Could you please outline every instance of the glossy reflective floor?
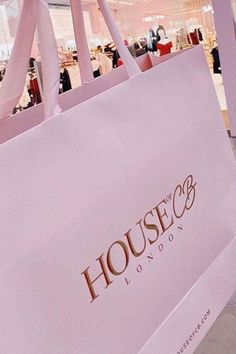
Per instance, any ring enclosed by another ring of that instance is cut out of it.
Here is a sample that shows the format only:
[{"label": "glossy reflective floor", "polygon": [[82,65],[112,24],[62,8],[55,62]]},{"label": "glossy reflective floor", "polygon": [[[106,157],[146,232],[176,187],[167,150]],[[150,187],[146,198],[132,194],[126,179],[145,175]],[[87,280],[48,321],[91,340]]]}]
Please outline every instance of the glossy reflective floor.
[{"label": "glossy reflective floor", "polygon": [[195,354],[236,354],[236,307],[226,307],[216,321],[202,342],[194,353]]}]

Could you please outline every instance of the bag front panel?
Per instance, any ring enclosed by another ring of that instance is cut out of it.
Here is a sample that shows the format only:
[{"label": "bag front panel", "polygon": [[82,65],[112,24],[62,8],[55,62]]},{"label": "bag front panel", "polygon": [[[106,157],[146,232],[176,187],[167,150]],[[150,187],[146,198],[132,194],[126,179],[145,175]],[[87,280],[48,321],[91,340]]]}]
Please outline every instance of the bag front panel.
[{"label": "bag front panel", "polygon": [[235,166],[230,148],[221,120],[216,97],[201,48],[195,48],[107,91],[3,145],[0,152],[1,174],[1,291],[0,300],[3,309],[0,323],[1,343],[4,353],[101,353],[114,353],[114,348],[118,348],[120,353],[137,353],[207,268],[234,237],[235,223],[233,216],[235,212]]}]

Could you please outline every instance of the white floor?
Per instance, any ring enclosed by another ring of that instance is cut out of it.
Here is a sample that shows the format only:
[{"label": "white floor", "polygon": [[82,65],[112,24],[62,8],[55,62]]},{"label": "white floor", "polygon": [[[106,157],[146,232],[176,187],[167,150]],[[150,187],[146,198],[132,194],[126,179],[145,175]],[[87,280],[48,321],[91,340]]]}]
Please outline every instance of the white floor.
[{"label": "white floor", "polygon": [[236,354],[236,307],[226,307],[216,321],[198,348],[194,353],[195,354]]}]

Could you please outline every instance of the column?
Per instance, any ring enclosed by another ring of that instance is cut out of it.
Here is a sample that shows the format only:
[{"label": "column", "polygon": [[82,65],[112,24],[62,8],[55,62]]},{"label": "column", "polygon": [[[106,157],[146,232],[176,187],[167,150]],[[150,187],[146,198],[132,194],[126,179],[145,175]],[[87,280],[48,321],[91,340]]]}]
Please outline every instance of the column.
[{"label": "column", "polygon": [[214,17],[220,56],[222,72],[228,110],[228,114],[230,123],[231,131],[231,136],[236,137],[236,70],[236,44],[235,29],[234,18],[231,0],[212,0],[212,3],[214,11]]}]

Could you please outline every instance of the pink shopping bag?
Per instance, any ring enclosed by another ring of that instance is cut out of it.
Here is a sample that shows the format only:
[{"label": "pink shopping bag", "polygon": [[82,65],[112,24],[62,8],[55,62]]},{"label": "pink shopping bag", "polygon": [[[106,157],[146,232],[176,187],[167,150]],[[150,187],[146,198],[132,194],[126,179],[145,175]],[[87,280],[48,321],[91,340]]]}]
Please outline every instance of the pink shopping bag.
[{"label": "pink shopping bag", "polygon": [[[44,61],[44,68],[47,85],[44,89],[45,93],[44,98],[56,93],[59,91],[58,72],[57,73],[58,60],[55,49],[52,48],[55,44],[52,39],[52,29],[50,19],[44,15],[44,19],[32,16],[32,4],[31,0],[26,0],[23,4],[18,31],[12,55],[9,62],[7,75],[4,79],[4,85],[0,92],[0,144],[41,123],[45,118],[44,109],[43,104],[38,105],[17,114],[9,117],[13,107],[17,104],[22,93],[32,44],[36,19],[42,34],[42,38],[47,37],[46,43],[51,43],[44,46],[45,40],[40,46],[41,55]],[[133,69],[130,65],[130,55],[128,51],[124,51],[122,39],[115,29],[110,15],[105,9],[101,8],[107,23],[120,51],[123,55],[128,71],[122,66],[103,76],[91,81],[90,58],[88,63],[86,53],[89,50],[85,44],[86,40],[82,18],[77,22],[78,14],[74,17],[75,32],[77,40],[77,44],[80,60],[80,69],[83,85],[59,96],[58,101],[62,111],[67,110],[80,103],[126,80],[133,75]],[[177,54],[177,52],[165,57],[159,58],[147,54],[137,59],[137,63],[143,72]],[[76,1],[72,1],[72,11],[77,13],[81,6],[81,0]]]},{"label": "pink shopping bag", "polygon": [[[47,353],[77,354],[150,353],[166,354],[183,352],[192,353],[235,290],[235,260],[236,252],[235,229],[236,192],[235,165],[228,139],[224,130],[216,97],[202,47],[198,46],[129,79],[50,119],[1,145],[0,150],[1,222],[0,335],[1,351],[6,354]],[[47,112],[55,112],[58,106],[56,95],[47,101]],[[38,17],[45,16],[47,9],[42,1],[35,1]]]}]

